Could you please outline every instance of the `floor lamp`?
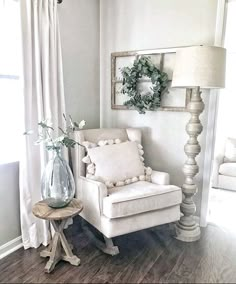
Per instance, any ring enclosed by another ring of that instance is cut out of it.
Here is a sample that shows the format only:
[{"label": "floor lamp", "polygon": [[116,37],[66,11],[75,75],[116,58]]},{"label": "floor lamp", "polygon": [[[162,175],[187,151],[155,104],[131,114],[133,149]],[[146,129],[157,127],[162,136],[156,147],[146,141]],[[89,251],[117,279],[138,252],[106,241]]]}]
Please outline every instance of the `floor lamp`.
[{"label": "floor lamp", "polygon": [[199,119],[199,115],[204,111],[204,104],[201,97],[200,88],[212,89],[213,88],[224,88],[225,82],[225,63],[226,51],[224,48],[209,46],[193,46],[179,49],[176,54],[175,68],[173,74],[172,87],[185,88],[191,88],[192,92],[191,99],[187,106],[187,111],[191,114],[191,118],[186,126],[186,130],[189,136],[187,143],[184,148],[184,150],[187,156],[187,159],[183,167],[183,172],[185,176],[185,180],[182,189],[184,197],[181,206],[181,211],[183,214],[176,226],[176,238],[182,241],[191,242],[198,240],[201,234],[199,225],[195,221],[194,215],[196,211],[196,206],[193,200],[193,196],[197,193],[197,187],[193,179],[195,175],[199,172],[199,168],[196,162],[195,157],[200,153],[201,149],[197,139],[198,135],[202,132],[203,127]]}]

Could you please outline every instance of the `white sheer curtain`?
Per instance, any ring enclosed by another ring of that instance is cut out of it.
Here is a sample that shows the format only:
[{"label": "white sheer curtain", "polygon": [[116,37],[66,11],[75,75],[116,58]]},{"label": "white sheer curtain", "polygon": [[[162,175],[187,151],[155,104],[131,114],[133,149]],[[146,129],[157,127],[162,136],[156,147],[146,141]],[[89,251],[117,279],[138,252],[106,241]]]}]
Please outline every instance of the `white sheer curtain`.
[{"label": "white sheer curtain", "polygon": [[[21,13],[22,31],[23,53],[24,100],[24,122],[25,130],[32,130],[37,134],[37,123],[41,120],[47,118],[51,119],[54,127],[63,126],[63,120],[62,115],[65,111],[64,88],[63,83],[62,60],[60,39],[57,8],[57,0],[21,0]],[[31,247],[37,247],[41,244],[47,245],[50,237],[47,223],[33,216],[32,211],[32,205],[41,199],[40,186],[40,181],[41,175],[47,161],[46,153],[42,147],[35,146],[34,142],[37,139],[36,134],[24,137],[20,164],[20,198],[22,238],[25,249]]]}]

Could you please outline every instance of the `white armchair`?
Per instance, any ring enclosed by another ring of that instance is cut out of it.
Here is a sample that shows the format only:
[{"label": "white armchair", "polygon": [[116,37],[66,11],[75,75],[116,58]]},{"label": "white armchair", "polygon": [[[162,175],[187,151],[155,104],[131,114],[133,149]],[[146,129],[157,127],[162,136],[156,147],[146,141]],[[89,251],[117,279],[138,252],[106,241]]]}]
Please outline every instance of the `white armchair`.
[{"label": "white armchair", "polygon": [[[173,185],[169,185],[169,174],[163,172],[153,171],[151,177],[151,182],[145,181],[140,181],[122,186],[113,191],[107,188],[104,183],[86,178],[86,169],[82,159],[85,155],[85,149],[82,147],[76,147],[72,153],[72,164],[76,185],[76,196],[82,200],[84,208],[80,215],[88,222],[103,234],[105,242],[104,244],[99,243],[98,246],[105,252],[113,255],[119,252],[118,248],[113,245],[111,238],[158,225],[177,221],[180,217],[180,204],[182,200],[182,193],[180,188]],[[98,143],[98,141],[108,139],[119,139],[123,142],[128,141],[135,141],[141,144],[141,131],[137,129],[128,128],[130,129],[98,129],[84,130],[75,132],[75,139],[79,142],[89,141],[93,143]]]},{"label": "white armchair", "polygon": [[223,154],[219,154],[219,155],[215,157],[213,165],[212,178],[212,187],[217,188],[236,191],[236,139],[234,138],[227,138],[225,146],[225,150]]}]

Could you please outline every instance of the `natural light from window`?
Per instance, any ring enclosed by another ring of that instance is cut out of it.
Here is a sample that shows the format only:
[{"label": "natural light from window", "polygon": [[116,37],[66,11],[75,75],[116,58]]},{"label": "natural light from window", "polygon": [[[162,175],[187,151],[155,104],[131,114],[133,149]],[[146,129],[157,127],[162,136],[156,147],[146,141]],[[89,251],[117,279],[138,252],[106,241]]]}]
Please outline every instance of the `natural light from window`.
[{"label": "natural light from window", "polygon": [[[236,129],[235,125],[236,115],[235,109],[236,101],[236,85],[235,87],[236,62],[236,0],[227,0],[227,13],[225,29],[225,33],[224,46],[227,50],[226,73],[226,88],[222,90],[219,99],[217,119],[215,157],[224,152],[224,146],[227,137],[236,137]],[[216,189],[212,188],[210,191],[208,222],[211,222],[236,233],[236,225],[234,217],[236,216],[236,192],[227,190]]]},{"label": "natural light from window", "polygon": [[22,134],[21,121],[22,123],[22,106],[23,99],[22,95],[21,74],[21,61],[20,18],[20,12],[19,1],[15,0],[0,0],[0,36],[1,40],[0,45],[0,164],[16,161],[19,159],[19,139]]}]

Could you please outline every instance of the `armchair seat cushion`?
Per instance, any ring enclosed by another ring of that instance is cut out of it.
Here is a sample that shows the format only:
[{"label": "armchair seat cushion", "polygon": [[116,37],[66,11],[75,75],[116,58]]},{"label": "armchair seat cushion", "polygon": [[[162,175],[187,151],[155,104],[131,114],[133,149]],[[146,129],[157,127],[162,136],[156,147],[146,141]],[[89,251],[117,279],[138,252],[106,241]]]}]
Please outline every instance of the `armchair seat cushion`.
[{"label": "armchair seat cushion", "polygon": [[172,185],[160,185],[154,184],[150,182],[144,181],[140,181],[135,183],[120,187],[110,189],[109,196],[103,198],[103,213],[106,217],[111,218],[117,218],[124,217],[141,213],[165,208],[180,204],[182,200],[182,193],[180,188],[176,186]]},{"label": "armchair seat cushion", "polygon": [[219,173],[222,175],[236,177],[236,163],[224,163],[220,165],[219,169]]}]

